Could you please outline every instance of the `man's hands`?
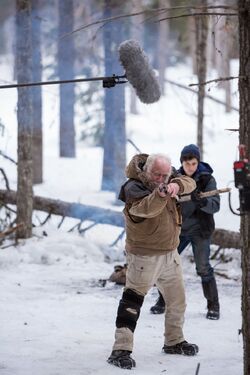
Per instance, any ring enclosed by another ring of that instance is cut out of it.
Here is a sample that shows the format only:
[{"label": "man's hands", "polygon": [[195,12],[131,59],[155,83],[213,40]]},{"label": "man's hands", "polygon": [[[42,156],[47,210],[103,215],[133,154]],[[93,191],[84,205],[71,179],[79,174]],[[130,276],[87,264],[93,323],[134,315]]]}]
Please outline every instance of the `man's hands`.
[{"label": "man's hands", "polygon": [[164,184],[166,183],[161,183],[158,188],[158,192],[161,197],[165,197],[168,193],[171,197],[176,197],[180,189],[178,184],[173,182],[174,183]]},{"label": "man's hands", "polygon": [[200,197],[200,193],[196,190],[191,193],[191,200],[200,208],[204,207],[207,204],[207,200],[208,201],[206,197],[202,198]]}]

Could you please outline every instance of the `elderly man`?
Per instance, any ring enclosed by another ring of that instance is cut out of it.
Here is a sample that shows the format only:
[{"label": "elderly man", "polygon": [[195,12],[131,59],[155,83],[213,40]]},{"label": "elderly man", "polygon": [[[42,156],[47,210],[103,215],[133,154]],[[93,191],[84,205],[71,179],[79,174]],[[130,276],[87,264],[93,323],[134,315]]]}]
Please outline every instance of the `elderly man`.
[{"label": "elderly man", "polygon": [[[191,144],[184,147],[181,153],[180,160],[182,164],[179,172],[184,175],[188,176],[196,182],[197,189],[191,195],[191,201],[181,203],[181,208],[183,220],[180,238],[180,243],[178,247],[178,252],[180,255],[191,242],[197,274],[201,277],[203,293],[207,303],[207,309],[206,318],[212,320],[218,320],[220,317],[220,307],[217,286],[213,268],[210,262],[210,247],[211,239],[215,226],[213,215],[220,210],[220,199],[219,195],[215,195],[208,198],[200,198],[196,193],[217,190],[216,181],[212,174],[213,170],[209,164],[200,160],[200,151],[197,145]],[[163,298],[160,294],[156,304],[151,307],[151,312],[155,314],[163,313],[165,308],[165,302]]]},{"label": "elderly man", "polygon": [[181,263],[177,248],[179,241],[181,218],[176,202],[176,195],[192,193],[196,186],[194,180],[187,176],[175,175],[172,170],[170,157],[163,154],[148,155],[140,154],[133,157],[126,170],[128,181],[122,186],[119,198],[125,202],[126,238],[127,269],[126,282],[122,297],[118,307],[116,323],[115,340],[108,362],[121,368],[130,369],[135,366],[135,361],[130,355],[133,349],[133,336],[144,297],[155,283],[168,303],[165,315],[165,340],[163,351],[170,354],[176,354],[195,355],[198,351],[198,346],[187,342],[184,337],[183,332],[184,313],[186,305]]}]

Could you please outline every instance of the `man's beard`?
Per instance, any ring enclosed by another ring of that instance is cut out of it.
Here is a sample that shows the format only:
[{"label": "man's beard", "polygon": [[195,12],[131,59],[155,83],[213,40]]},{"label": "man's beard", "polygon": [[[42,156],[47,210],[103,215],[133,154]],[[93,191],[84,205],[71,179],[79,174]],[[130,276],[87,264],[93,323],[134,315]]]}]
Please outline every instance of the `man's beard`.
[{"label": "man's beard", "polygon": [[166,178],[167,179],[163,182],[155,182],[151,181],[151,184],[155,187],[153,188],[158,188],[162,183],[167,184],[168,184],[169,178],[170,177]]},{"label": "man's beard", "polygon": [[155,189],[159,187],[161,183],[159,182],[151,182],[151,184],[154,188]]}]

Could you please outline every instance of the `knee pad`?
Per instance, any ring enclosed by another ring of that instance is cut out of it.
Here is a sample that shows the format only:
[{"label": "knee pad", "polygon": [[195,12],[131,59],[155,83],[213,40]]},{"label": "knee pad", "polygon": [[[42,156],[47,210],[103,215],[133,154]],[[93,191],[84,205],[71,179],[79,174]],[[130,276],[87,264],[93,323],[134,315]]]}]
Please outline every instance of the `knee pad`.
[{"label": "knee pad", "polygon": [[138,318],[139,318],[141,306],[142,306],[144,298],[144,296],[138,294],[134,291],[130,289],[128,289],[123,292],[122,298],[120,301],[118,308],[116,323],[116,327],[118,328],[125,327],[129,328],[132,332],[134,332]]}]

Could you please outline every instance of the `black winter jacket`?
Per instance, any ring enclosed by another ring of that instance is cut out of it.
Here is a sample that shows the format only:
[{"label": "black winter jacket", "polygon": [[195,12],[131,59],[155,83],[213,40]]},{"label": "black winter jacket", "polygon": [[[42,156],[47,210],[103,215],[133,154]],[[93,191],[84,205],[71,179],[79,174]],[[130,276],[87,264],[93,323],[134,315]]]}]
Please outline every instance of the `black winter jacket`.
[{"label": "black winter jacket", "polygon": [[[207,197],[207,201],[206,205],[200,208],[199,205],[192,201],[189,201],[181,203],[182,220],[183,220],[181,232],[181,235],[186,236],[195,235],[200,236],[204,238],[209,238],[212,234],[214,230],[215,226],[213,214],[219,211],[220,207],[220,196],[218,195]],[[212,176],[213,170],[210,165],[204,162],[200,162],[197,169],[195,173],[192,177],[196,182],[197,186],[197,191],[201,192],[205,192],[217,189],[216,181],[214,177]],[[183,167],[181,167],[178,172],[185,175]]]}]

